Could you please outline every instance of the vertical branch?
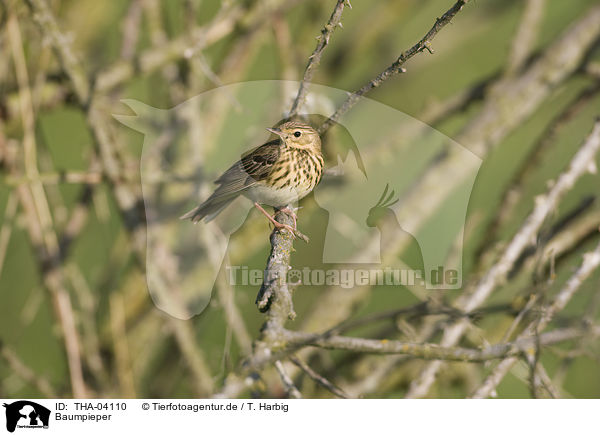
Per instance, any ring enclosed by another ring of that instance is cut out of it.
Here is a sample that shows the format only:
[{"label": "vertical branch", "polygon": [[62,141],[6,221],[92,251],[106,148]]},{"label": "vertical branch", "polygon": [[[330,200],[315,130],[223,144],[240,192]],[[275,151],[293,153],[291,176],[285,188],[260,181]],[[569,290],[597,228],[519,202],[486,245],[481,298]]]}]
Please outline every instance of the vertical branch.
[{"label": "vertical branch", "polygon": [[130,356],[129,353],[129,347],[127,341],[127,332],[125,322],[124,301],[122,296],[119,292],[115,292],[110,295],[109,303],[110,307],[110,324],[116,364],[116,368],[117,376],[120,387],[120,394],[125,398],[136,398],[136,393]]},{"label": "vertical branch", "polygon": [[299,90],[290,110],[289,117],[292,118],[298,113],[305,101],[306,96],[308,92],[308,87],[321,60],[322,55],[325,48],[328,44],[331,36],[336,28],[341,27],[341,18],[344,7],[346,4],[351,8],[349,0],[338,0],[328,21],[322,30],[318,40],[317,46],[310,57],[304,73],[304,76],[301,82]]},{"label": "vertical branch", "polygon": [[81,66],[74,52],[68,39],[60,31],[45,0],[26,0],[31,9],[35,11],[33,18],[41,28],[47,29],[44,36],[49,38],[51,44],[54,48],[63,68],[70,78],[78,98],[85,104],[90,96],[90,87],[86,72]]},{"label": "vertical branch", "polygon": [[511,75],[518,71],[523,66],[531,52],[536,39],[540,21],[541,21],[546,0],[526,0],[523,15],[515,36],[512,42],[511,49],[507,63],[506,74]]},{"label": "vertical branch", "polygon": [[[287,319],[294,319],[296,315],[294,311],[290,288],[287,283],[287,273],[290,268],[290,256],[293,249],[293,240],[294,236],[288,231],[282,231],[274,230],[270,236],[271,246],[271,252],[266,265],[263,283],[257,296],[256,303],[261,312],[268,312],[266,325],[268,329],[278,331],[282,329]],[[277,213],[275,218],[277,222],[287,225],[292,226],[293,222],[292,218],[288,215],[284,213]]]},{"label": "vertical branch", "polygon": [[[106,118],[106,112],[102,106],[100,90],[98,89],[100,77],[96,83],[96,92],[90,95],[89,90],[90,83],[81,64],[76,59],[66,38],[62,35],[54,17],[44,0],[27,0],[32,14],[42,33],[51,43],[63,68],[73,83],[79,102],[86,111],[88,123],[90,124],[99,153],[103,171],[112,187],[116,200],[124,219],[130,242],[133,246],[136,257],[140,264],[144,264],[146,243],[143,222],[139,209],[141,199],[139,190],[134,189],[123,177],[123,166],[115,149],[115,141],[111,134],[111,130]],[[199,391],[206,393],[212,390],[212,378],[205,362],[204,355],[195,342],[191,325],[179,322],[175,319],[167,317],[172,327],[171,329],[197,383]],[[238,16],[226,14],[220,23],[226,27],[215,30],[215,38],[222,37],[221,31],[228,32]],[[161,58],[159,63],[163,66],[165,59]],[[124,80],[132,76],[119,77]],[[168,52],[168,59],[174,53]],[[177,44],[183,44],[182,40]]]},{"label": "vertical branch", "polygon": [[139,37],[141,14],[141,0],[133,0],[130,4],[125,18],[122,23],[122,32],[123,32],[120,55],[122,59],[129,60],[133,57]]},{"label": "vertical branch", "polygon": [[[284,334],[284,325],[288,319],[294,319],[296,315],[293,307],[292,292],[287,283],[287,274],[290,267],[290,256],[293,249],[293,235],[288,231],[279,231],[275,228],[270,236],[271,250],[264,273],[263,282],[256,299],[256,303],[259,311],[267,313],[260,340],[255,345],[255,350],[250,359],[268,359],[273,352],[284,347],[287,343]],[[287,213],[277,213],[274,219],[280,223],[290,226],[294,224],[292,219]]]},{"label": "vertical branch", "polygon": [[98,382],[106,384],[108,380],[108,376],[102,359],[100,341],[98,335],[98,326],[95,320],[95,312],[97,308],[97,302],[94,297],[94,293],[86,281],[80,269],[76,264],[72,263],[65,267],[67,275],[74,290],[78,304],[81,308],[82,346],[85,360],[91,372],[96,378]]},{"label": "vertical branch", "polygon": [[3,268],[8,246],[10,240],[14,222],[14,219],[16,215],[18,203],[18,199],[12,190],[9,194],[0,230],[0,277],[2,273]]},{"label": "vertical branch", "polygon": [[225,314],[226,321],[231,328],[235,336],[236,341],[241,349],[243,354],[248,355],[252,352],[252,340],[244,322],[244,320],[235,302],[235,294],[229,282],[223,277],[221,277],[217,286],[218,295]]},{"label": "vertical branch", "polygon": [[75,319],[69,294],[65,288],[62,269],[60,263],[60,255],[58,239],[54,230],[49,204],[42,184],[39,178],[35,137],[35,116],[33,110],[31,93],[20,29],[16,16],[12,14],[9,18],[7,27],[17,79],[19,85],[20,107],[24,133],[24,155],[25,170],[27,177],[31,179],[29,186],[22,185],[16,188],[26,213],[28,228],[31,240],[37,246],[43,269],[44,280],[50,292],[55,312],[61,327],[69,369],[72,391],[75,397],[82,398],[87,396],[83,375],[78,334],[75,325]]},{"label": "vertical branch", "polygon": [[188,322],[172,318],[169,315],[172,332],[190,370],[195,383],[195,391],[201,397],[211,393],[213,389],[213,382],[209,366],[205,360],[204,354],[197,344],[193,331]]}]

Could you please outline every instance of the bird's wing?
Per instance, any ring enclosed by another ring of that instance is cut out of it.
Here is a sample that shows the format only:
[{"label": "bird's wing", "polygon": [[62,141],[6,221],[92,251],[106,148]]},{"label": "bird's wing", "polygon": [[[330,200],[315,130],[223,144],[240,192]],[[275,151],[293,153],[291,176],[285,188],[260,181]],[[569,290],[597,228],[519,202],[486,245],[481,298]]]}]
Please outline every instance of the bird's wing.
[{"label": "bird's wing", "polygon": [[220,186],[216,189],[218,193],[225,196],[238,193],[267,178],[271,172],[275,163],[279,157],[280,151],[280,140],[275,140],[264,144],[244,154],[241,159],[233,165],[220,177],[214,182]]}]

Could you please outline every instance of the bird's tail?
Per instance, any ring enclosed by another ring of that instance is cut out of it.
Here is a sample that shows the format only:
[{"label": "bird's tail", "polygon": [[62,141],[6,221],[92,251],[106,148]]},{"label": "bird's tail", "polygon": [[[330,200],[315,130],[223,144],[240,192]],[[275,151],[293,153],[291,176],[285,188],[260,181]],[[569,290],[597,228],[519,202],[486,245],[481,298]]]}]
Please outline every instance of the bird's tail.
[{"label": "bird's tail", "polygon": [[217,198],[211,197],[201,204],[180,217],[181,220],[190,219],[194,224],[205,218],[205,222],[209,222],[214,219],[217,215],[235,199],[236,199],[237,195],[224,198]]}]

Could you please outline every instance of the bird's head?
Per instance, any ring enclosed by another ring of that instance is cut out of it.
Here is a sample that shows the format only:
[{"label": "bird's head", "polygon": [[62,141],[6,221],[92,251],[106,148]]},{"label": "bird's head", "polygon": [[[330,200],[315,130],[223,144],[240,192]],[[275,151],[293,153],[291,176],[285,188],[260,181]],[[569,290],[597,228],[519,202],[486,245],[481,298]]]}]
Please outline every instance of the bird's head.
[{"label": "bird's head", "polygon": [[310,149],[321,152],[321,140],[317,131],[309,125],[295,121],[290,121],[273,128],[267,128],[267,130],[279,136],[284,145],[292,148],[303,149]]}]

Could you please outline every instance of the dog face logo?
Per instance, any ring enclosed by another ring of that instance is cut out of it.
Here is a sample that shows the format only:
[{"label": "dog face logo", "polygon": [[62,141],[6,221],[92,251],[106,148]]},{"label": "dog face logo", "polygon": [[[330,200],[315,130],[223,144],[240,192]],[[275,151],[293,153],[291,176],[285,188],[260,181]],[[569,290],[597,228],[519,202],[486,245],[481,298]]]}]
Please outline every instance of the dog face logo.
[{"label": "dog face logo", "polygon": [[[462,235],[470,194],[482,160],[438,131],[399,111],[370,99],[362,98],[323,139],[327,169],[322,181],[304,201],[313,201],[326,217],[322,231],[309,234],[311,246],[323,269],[345,266],[407,268],[407,262],[398,262],[397,251],[414,245],[419,269],[424,271],[425,288],[461,288]],[[145,134],[140,169],[147,224],[147,245],[146,268],[148,289],[157,307],[177,318],[187,319],[201,312],[209,303],[214,285],[228,274],[224,271],[230,264],[230,239],[248,219],[253,203],[239,196],[212,221],[195,224],[177,219],[207,198],[214,189],[212,182],[247,151],[267,141],[270,134],[265,130],[284,117],[299,82],[258,81],[233,84],[211,90],[168,110],[156,109],[133,99],[123,101],[136,116],[114,115],[120,122]],[[430,197],[411,197],[414,182],[432,169],[431,162],[441,155],[450,156],[461,171],[447,175],[460,187],[440,197],[438,186],[428,186],[440,207],[432,213],[428,209]],[[328,117],[347,96],[346,91],[312,84],[303,115]],[[429,278],[446,265],[450,256],[459,263],[452,266],[459,271],[454,281],[441,283]]]},{"label": "dog face logo", "polygon": [[6,417],[6,427],[9,432],[14,432],[16,428],[48,428],[50,415],[51,411],[43,406],[31,401],[24,400],[20,401],[17,401],[10,404],[4,404]]}]

